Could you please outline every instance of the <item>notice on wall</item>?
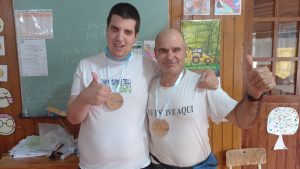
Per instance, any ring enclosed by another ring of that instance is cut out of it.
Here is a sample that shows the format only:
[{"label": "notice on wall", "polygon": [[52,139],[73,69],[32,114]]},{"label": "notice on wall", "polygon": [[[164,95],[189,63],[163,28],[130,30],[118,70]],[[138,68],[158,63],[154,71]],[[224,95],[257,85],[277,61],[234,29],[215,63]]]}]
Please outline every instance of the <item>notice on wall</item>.
[{"label": "notice on wall", "polygon": [[191,70],[206,69],[210,69],[215,71],[218,77],[220,74],[220,20],[181,20],[181,30],[185,41],[187,45],[187,54],[185,60],[185,67]]},{"label": "notice on wall", "polygon": [[53,14],[51,9],[44,9],[42,10],[15,10],[15,21],[17,38],[26,38],[33,39],[31,38],[48,39],[52,39],[54,38],[53,33]]},{"label": "notice on wall", "polygon": [[5,54],[5,49],[4,36],[0,36],[0,56],[4,56]]},{"label": "notice on wall", "polygon": [[210,0],[184,0],[184,15],[209,15],[210,13]]},{"label": "notice on wall", "polygon": [[18,44],[19,50],[19,57],[21,72],[21,76],[48,76],[48,67],[46,49],[46,44],[44,39],[34,39],[36,40],[30,39],[32,40],[19,40],[19,46]]},{"label": "notice on wall", "polygon": [[7,73],[8,75],[7,70],[7,65],[0,65],[0,81],[3,82],[7,82]]},{"label": "notice on wall", "polygon": [[241,0],[215,0],[215,15],[240,15],[241,13]]}]

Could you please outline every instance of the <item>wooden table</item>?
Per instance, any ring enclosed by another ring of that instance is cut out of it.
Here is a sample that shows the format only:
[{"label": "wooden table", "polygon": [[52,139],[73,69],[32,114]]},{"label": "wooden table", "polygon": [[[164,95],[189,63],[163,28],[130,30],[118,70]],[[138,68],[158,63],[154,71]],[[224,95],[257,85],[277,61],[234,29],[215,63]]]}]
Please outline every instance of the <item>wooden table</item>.
[{"label": "wooden table", "polygon": [[3,156],[0,161],[0,169],[78,169],[78,165],[79,161],[77,156],[73,155],[64,160],[59,159],[55,161],[49,160],[48,157],[33,157],[27,158],[13,159],[8,156]]}]

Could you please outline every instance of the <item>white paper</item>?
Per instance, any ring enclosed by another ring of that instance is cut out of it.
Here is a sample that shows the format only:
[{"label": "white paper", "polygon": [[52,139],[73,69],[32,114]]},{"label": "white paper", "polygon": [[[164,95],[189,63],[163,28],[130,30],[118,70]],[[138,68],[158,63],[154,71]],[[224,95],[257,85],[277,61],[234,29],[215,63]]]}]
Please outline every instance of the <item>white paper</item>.
[{"label": "white paper", "polygon": [[3,31],[4,27],[4,22],[2,18],[0,16],[0,33]]},{"label": "white paper", "polygon": [[0,81],[5,82],[7,82],[7,65],[0,65]]},{"label": "white paper", "polygon": [[282,135],[292,135],[296,133],[298,129],[299,125],[299,116],[297,112],[294,108],[288,107],[275,107],[269,114],[267,124],[267,132],[271,134],[277,135],[279,136],[276,143],[274,147],[274,150],[278,150],[287,149],[285,145],[283,140]]},{"label": "white paper", "polygon": [[15,10],[15,21],[17,38],[45,38],[49,39],[50,37],[51,39],[54,37],[53,32],[53,16],[52,9],[44,9],[40,10]]},{"label": "white paper", "polygon": [[50,145],[46,143],[42,141],[41,142],[40,136],[27,136],[26,138],[22,140],[14,147],[9,151],[9,154],[14,158],[37,157],[35,156],[49,156],[54,149],[54,147],[48,146]]},{"label": "white paper", "polygon": [[5,49],[4,36],[0,36],[0,56],[4,56],[5,54]]},{"label": "white paper", "polygon": [[46,49],[46,43],[44,39],[38,39],[40,40],[35,39],[37,40],[20,40],[19,43],[19,56],[21,72],[21,76],[48,76],[48,67]]},{"label": "white paper", "polygon": [[287,148],[284,143],[283,140],[282,135],[279,135],[279,136],[275,145],[273,149],[276,150],[283,150],[287,149]]},{"label": "white paper", "polygon": [[142,54],[142,46],[143,42],[141,41],[136,41],[134,45],[133,44],[132,52],[138,54]]},{"label": "white paper", "polygon": [[215,15],[240,15],[241,13],[241,2],[242,4],[241,0],[215,0]]},{"label": "white paper", "polygon": [[153,40],[144,40],[144,55],[147,57],[154,58],[155,54],[154,51],[155,45],[155,41]]}]

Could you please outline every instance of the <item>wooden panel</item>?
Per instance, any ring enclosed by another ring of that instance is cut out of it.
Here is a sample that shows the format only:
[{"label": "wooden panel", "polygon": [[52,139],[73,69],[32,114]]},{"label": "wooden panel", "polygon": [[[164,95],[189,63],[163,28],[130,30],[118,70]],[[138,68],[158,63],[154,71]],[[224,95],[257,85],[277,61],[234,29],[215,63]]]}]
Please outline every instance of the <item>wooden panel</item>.
[{"label": "wooden panel", "polygon": [[3,169],[29,169],[27,168],[34,169],[78,169],[78,165],[79,161],[77,156],[76,156],[73,155],[68,158],[64,160],[59,160],[61,159],[54,161],[50,160],[46,157],[36,157],[32,158],[16,159],[12,159],[7,156],[4,156],[0,161],[0,168]]},{"label": "wooden panel", "polygon": [[[284,107],[291,107],[296,109],[299,115],[300,113],[300,96],[269,96],[264,98],[261,108],[259,118],[252,129],[243,130],[243,147],[257,147],[266,148],[267,152],[267,164],[262,166],[265,169],[295,169],[300,167],[298,162],[300,158],[299,149],[300,145],[299,138],[299,132],[293,135],[289,135],[287,136],[283,135],[284,142],[288,149],[286,150],[272,150],[278,138],[278,135],[268,134],[267,131],[267,121],[270,111],[279,106]],[[243,169],[257,169],[253,165],[248,167],[243,167]]]},{"label": "wooden panel", "polygon": [[[0,109],[1,113],[9,114],[14,117],[17,127],[20,121],[16,118],[21,111],[21,107],[20,92],[18,64],[17,55],[15,35],[14,30],[13,17],[12,4],[12,0],[0,0],[0,15],[3,19],[5,24],[3,32],[0,35],[4,36],[5,46],[5,56],[0,56],[0,64],[7,65],[8,69],[8,82],[0,82],[1,86],[9,90],[13,98],[13,104],[11,104],[7,107]],[[5,151],[15,145],[16,141],[15,139],[16,135],[18,129],[16,127],[16,132],[10,135],[6,136],[0,136],[0,153],[7,152]]]}]

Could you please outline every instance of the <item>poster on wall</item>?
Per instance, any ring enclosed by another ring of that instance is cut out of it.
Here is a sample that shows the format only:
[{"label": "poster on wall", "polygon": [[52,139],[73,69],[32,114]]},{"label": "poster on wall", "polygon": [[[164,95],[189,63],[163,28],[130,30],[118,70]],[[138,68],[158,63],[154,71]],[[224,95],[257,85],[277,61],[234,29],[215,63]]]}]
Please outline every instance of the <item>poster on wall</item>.
[{"label": "poster on wall", "polygon": [[0,108],[4,108],[9,106],[9,105],[13,103],[13,99],[11,94],[10,91],[5,88],[0,88]]},{"label": "poster on wall", "polygon": [[275,144],[273,149],[276,150],[282,150],[287,149],[287,148],[283,140],[283,135],[292,135],[296,133],[298,129],[299,125],[299,117],[298,113],[294,108],[288,107],[276,107],[270,112],[268,116],[267,127],[267,132],[278,136],[278,138]]},{"label": "poster on wall", "polygon": [[15,21],[17,38],[33,38],[52,39],[54,38],[53,31],[53,14],[52,9],[34,9],[30,10],[15,10]]},{"label": "poster on wall", "polygon": [[154,58],[155,55],[154,51],[155,45],[155,41],[153,40],[144,40],[144,56],[151,58]]},{"label": "poster on wall", "polygon": [[8,135],[12,134],[15,130],[15,122],[12,116],[11,116],[7,114],[0,114],[0,135]]},{"label": "poster on wall", "polygon": [[181,20],[181,30],[188,48],[187,53],[185,60],[185,67],[190,70],[201,69],[210,69],[215,71],[218,77],[220,74],[220,20]]},{"label": "poster on wall", "polygon": [[7,70],[8,72],[7,65],[0,65],[0,81],[3,82],[7,82],[8,78],[8,73]]},{"label": "poster on wall", "polygon": [[241,0],[215,0],[215,15],[240,15],[241,13]]},{"label": "poster on wall", "polygon": [[0,36],[0,56],[4,56],[5,54],[5,49],[4,36]]},{"label": "poster on wall", "polygon": [[184,0],[184,15],[209,15],[210,13],[210,0]]},{"label": "poster on wall", "polygon": [[[275,75],[282,79],[285,79],[289,77],[295,73],[295,62],[287,61],[279,61],[281,62],[276,62],[275,73]],[[296,48],[277,48],[277,57],[287,57],[287,58],[291,57],[295,57],[297,52],[296,53]]]}]

